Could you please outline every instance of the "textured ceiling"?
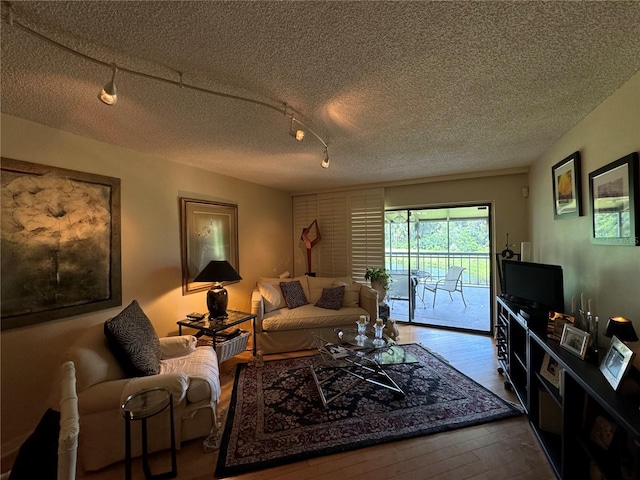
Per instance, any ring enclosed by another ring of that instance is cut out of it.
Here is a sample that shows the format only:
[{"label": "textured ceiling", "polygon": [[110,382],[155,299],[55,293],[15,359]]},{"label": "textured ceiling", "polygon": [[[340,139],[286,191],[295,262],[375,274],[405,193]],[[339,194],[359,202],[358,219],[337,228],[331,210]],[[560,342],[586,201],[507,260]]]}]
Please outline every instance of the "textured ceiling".
[{"label": "textured ceiling", "polygon": [[289,121],[281,112],[249,103],[218,97],[120,72],[116,78],[119,102],[111,108],[97,101],[97,91],[110,79],[111,70],[54,47],[6,22],[7,6],[3,4],[2,45],[2,112],[90,138],[289,191],[309,191],[361,184],[526,167],[640,69],[640,2],[353,2],[305,1],[221,2],[129,1],[13,2],[13,18],[61,43],[108,63],[178,81],[181,70],[185,83],[262,101],[280,107],[286,103],[329,145],[330,169],[320,168],[324,147],[309,133],[302,144],[288,135]]}]

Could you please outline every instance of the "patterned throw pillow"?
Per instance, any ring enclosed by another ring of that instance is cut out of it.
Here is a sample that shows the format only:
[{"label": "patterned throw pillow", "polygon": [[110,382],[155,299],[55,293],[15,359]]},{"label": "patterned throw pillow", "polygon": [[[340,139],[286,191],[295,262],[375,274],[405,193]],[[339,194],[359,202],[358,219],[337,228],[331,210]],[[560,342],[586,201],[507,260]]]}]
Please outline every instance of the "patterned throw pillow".
[{"label": "patterned throw pillow", "polygon": [[341,307],[345,290],[345,285],[332,288],[324,288],[322,292],[322,296],[315,305],[316,306],[327,309],[339,310]]},{"label": "patterned throw pillow", "polygon": [[296,280],[297,281],[285,282],[280,282],[280,286],[288,308],[293,309],[305,305],[309,303],[300,282]]},{"label": "patterned throw pillow", "polygon": [[109,346],[121,365],[126,374],[132,377],[146,376],[158,374],[161,355],[161,351],[159,339],[150,321],[135,299],[131,304],[115,317],[105,322],[104,330]]}]

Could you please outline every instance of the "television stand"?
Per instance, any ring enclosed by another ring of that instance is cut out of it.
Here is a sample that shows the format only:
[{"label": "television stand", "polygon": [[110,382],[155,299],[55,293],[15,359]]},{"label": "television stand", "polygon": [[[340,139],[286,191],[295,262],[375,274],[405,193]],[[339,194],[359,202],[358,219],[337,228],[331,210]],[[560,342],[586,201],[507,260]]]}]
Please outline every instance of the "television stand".
[{"label": "television stand", "polygon": [[[561,347],[557,341],[546,339],[546,320],[542,330],[539,311],[524,311],[531,317],[527,322],[519,309],[498,296],[497,303],[496,340],[497,356],[502,374],[506,376],[505,387],[513,389],[528,416],[530,426],[538,439],[557,477],[561,479],[590,478],[597,472],[598,478],[619,479],[640,479],[640,384],[629,374],[621,387],[615,392],[600,371],[598,365],[583,360]],[[542,367],[550,364],[564,372],[556,378],[562,379],[555,384],[548,380],[549,376]]]}]

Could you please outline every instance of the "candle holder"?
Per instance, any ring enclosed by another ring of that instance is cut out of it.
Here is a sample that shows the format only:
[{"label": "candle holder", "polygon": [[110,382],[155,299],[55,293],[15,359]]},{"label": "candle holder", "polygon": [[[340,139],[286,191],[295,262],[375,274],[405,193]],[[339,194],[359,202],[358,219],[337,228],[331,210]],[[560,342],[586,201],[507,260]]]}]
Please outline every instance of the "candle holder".
[{"label": "candle holder", "polygon": [[374,325],[374,337],[373,344],[378,347],[382,346],[385,344],[385,340],[383,338],[383,334],[384,324],[381,319],[377,319]]},{"label": "candle holder", "polygon": [[368,318],[365,315],[361,315],[356,323],[357,325],[357,334],[355,338],[357,342],[362,342],[367,339],[366,332],[366,328],[369,322]]}]

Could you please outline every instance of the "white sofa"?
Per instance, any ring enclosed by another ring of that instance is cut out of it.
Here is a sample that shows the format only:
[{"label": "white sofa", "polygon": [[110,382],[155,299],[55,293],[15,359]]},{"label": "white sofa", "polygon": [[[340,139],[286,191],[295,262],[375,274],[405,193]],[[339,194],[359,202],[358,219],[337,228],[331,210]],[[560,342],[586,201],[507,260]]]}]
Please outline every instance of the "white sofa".
[{"label": "white sofa", "polygon": [[[79,438],[79,455],[80,465],[85,470],[96,470],[115,462],[123,460],[125,456],[125,423],[120,407],[128,396],[144,388],[159,386],[169,388],[173,394],[176,445],[179,449],[180,441],[209,436],[215,423],[215,406],[220,396],[219,374],[216,353],[212,348],[196,347],[196,338],[189,335],[160,338],[161,356],[159,374],[132,378],[128,378],[107,343],[102,323],[86,330],[66,355],[76,366],[78,400],[81,428]],[[169,448],[169,427],[168,410],[148,420],[149,453]],[[132,422],[132,444],[134,456],[141,455],[140,422]]]},{"label": "white sofa", "polygon": [[[313,277],[305,275],[293,278],[260,278],[252,293],[251,312],[256,315],[255,341],[258,349],[264,354],[268,354],[311,349],[317,347],[314,343],[314,334],[327,339],[335,338],[334,328],[355,328],[359,315],[366,315],[372,320],[378,318],[378,295],[377,291],[365,285],[355,283],[348,277],[333,278],[329,277]],[[287,307],[279,282],[299,281],[309,303],[292,309]],[[345,286],[344,296],[339,310],[318,307],[315,305],[323,295],[323,289],[331,289],[340,286]]]}]

